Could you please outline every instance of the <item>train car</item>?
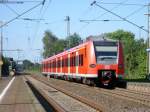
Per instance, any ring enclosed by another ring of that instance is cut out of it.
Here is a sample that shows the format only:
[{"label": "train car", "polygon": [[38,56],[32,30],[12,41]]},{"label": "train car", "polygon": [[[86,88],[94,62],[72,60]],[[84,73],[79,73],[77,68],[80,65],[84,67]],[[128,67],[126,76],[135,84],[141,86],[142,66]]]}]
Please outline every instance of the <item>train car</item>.
[{"label": "train car", "polygon": [[75,47],[58,54],[43,60],[42,63],[42,73],[55,78],[60,77],[65,79],[66,80],[74,79],[79,80],[86,84],[96,84],[106,86],[111,86],[115,84],[119,81],[123,79],[124,75],[124,64],[123,51],[121,42],[112,40],[108,40],[104,39],[104,40],[95,41],[91,40],[85,42]]}]

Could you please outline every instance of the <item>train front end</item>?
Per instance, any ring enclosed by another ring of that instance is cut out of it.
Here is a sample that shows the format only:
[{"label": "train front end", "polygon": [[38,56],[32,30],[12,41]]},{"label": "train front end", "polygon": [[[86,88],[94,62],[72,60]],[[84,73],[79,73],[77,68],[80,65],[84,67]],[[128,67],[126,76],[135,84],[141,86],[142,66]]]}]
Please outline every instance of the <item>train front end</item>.
[{"label": "train front end", "polygon": [[97,80],[102,84],[100,85],[107,86],[111,86],[117,84],[117,82],[118,82],[123,79],[124,75],[124,66],[123,51],[121,43],[117,41],[97,41],[93,42],[95,52],[96,62],[97,67],[96,65],[96,67],[98,76]]}]

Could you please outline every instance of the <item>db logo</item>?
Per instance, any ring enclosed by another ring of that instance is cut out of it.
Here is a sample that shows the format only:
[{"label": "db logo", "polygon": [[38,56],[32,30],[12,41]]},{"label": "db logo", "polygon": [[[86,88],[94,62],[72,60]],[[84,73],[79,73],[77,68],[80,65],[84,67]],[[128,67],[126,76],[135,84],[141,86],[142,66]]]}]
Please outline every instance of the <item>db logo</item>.
[{"label": "db logo", "polygon": [[109,65],[105,65],[104,69],[105,68],[106,69],[110,69],[110,66]]}]

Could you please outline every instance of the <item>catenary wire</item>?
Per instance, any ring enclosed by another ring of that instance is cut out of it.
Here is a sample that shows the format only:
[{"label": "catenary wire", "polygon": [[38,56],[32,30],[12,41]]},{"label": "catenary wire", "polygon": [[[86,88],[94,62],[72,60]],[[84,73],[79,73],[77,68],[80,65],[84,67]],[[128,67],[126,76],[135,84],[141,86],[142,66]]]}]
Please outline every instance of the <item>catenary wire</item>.
[{"label": "catenary wire", "polygon": [[[124,0],[109,10],[114,10],[119,7],[124,3],[128,1],[129,0]],[[84,23],[83,27],[82,25],[78,32],[80,32],[84,29],[89,25],[92,23],[90,22],[88,22],[87,24],[86,22],[86,26]],[[98,19],[108,13],[109,12],[105,12],[103,13],[99,16],[95,18],[92,19]]]},{"label": "catenary wire", "polygon": [[16,11],[12,8],[6,4],[5,5],[6,7],[14,13],[14,14],[18,15],[20,14],[16,12],[18,11]]},{"label": "catenary wire", "polygon": [[40,3],[31,8],[26,11],[25,11],[17,16],[8,21],[2,25],[0,27],[1,28],[10,23],[17,19],[23,15],[27,13],[41,5],[43,3]]}]

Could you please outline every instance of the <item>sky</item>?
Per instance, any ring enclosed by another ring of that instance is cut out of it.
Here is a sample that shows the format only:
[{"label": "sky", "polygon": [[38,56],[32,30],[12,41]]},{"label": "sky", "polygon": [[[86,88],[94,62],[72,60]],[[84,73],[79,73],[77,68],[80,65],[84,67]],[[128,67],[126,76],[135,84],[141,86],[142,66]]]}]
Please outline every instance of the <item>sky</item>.
[{"label": "sky", "polygon": [[[70,16],[70,33],[72,34],[76,32],[84,39],[90,35],[99,35],[103,33],[112,32],[121,29],[135,33],[135,38],[138,39],[140,38],[147,39],[147,33],[140,29],[125,21],[123,21],[119,18],[106,11],[95,5],[91,6],[90,5],[94,0],[46,0],[44,5],[39,5],[39,6],[11,22],[3,27],[3,50],[4,50],[3,54],[8,57],[12,57],[16,60],[21,60],[28,59],[34,62],[40,62],[42,58],[43,46],[42,39],[46,30],[49,30],[55,35],[59,38],[65,39],[67,35],[67,24],[65,20],[66,16]],[[146,16],[148,8],[146,5],[150,2],[149,0],[114,0],[97,0],[97,4],[112,11],[120,16],[129,20],[141,27],[147,29],[147,16]],[[22,4],[11,3],[17,0],[6,0],[10,3],[0,4],[0,23],[6,23],[26,11],[40,3],[40,0],[22,0],[25,2]],[[92,19],[101,20],[94,22],[80,22],[80,20],[94,20]],[[27,18],[36,19],[32,21],[22,19]],[[105,3],[123,3],[121,4],[103,4]],[[7,50],[16,50],[19,49],[22,51],[4,51]],[[135,5],[122,5],[124,4],[137,4]],[[111,20],[106,22],[102,20]],[[112,21],[114,20],[120,20],[118,21]],[[22,1],[18,0],[16,1]]]}]

